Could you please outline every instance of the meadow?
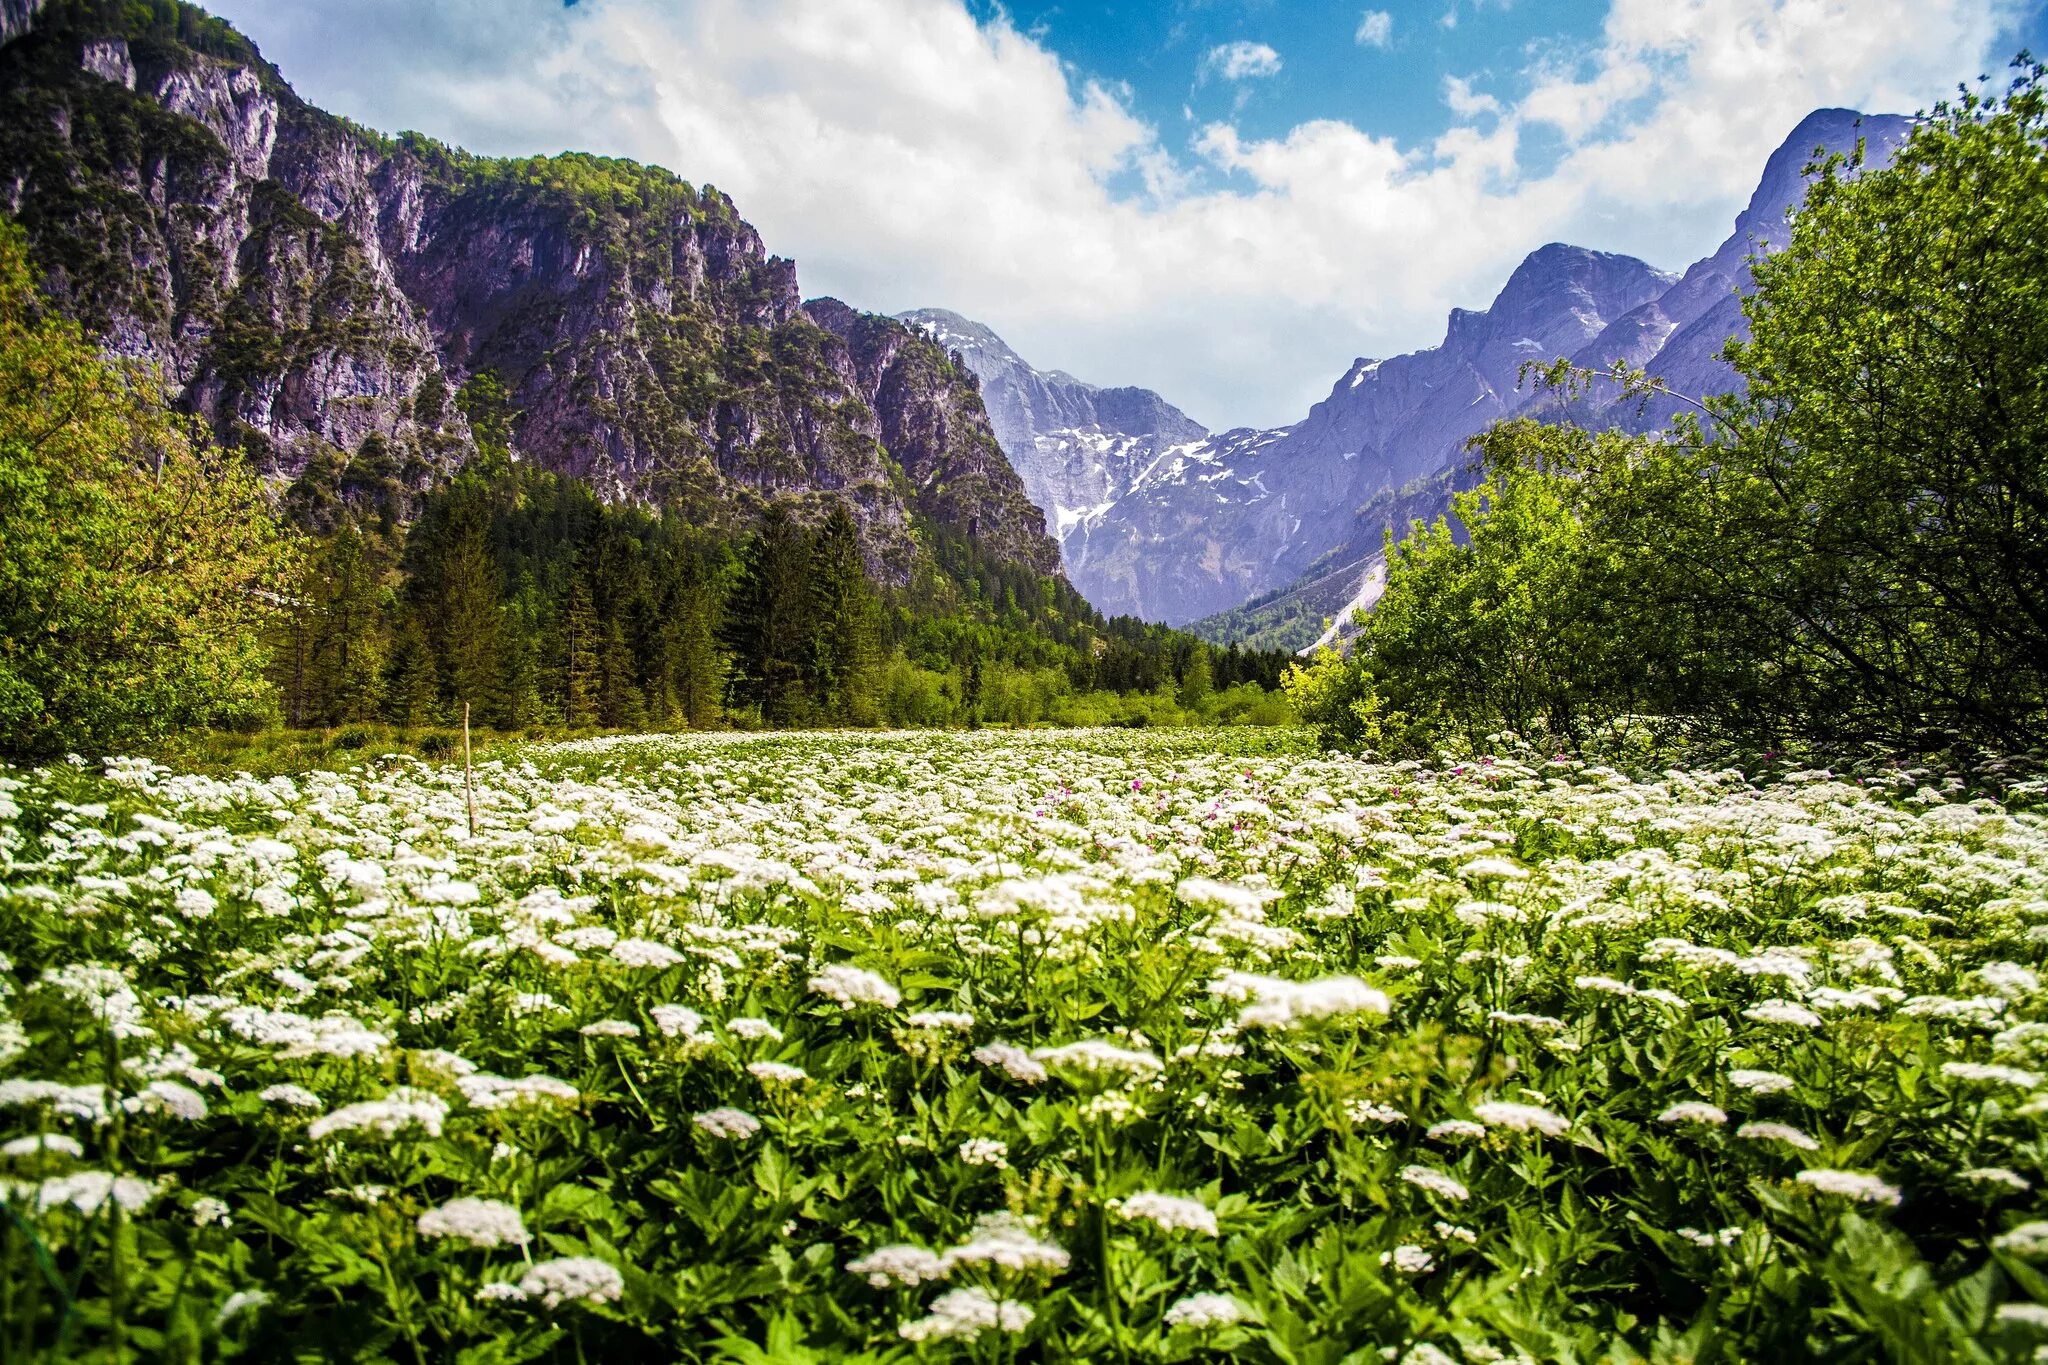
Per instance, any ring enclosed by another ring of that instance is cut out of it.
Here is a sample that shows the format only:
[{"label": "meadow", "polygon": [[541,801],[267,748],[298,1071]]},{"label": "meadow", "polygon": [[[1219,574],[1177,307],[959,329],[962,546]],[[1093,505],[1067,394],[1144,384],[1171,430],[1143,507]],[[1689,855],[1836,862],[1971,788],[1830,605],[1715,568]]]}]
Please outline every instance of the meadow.
[{"label": "meadow", "polygon": [[2048,995],[2048,784],[2007,766],[1625,772],[1502,744],[1492,760],[1388,764],[1317,755],[1290,731],[679,735],[535,746],[476,767],[383,756],[344,771],[224,779],[134,759],[0,771],[0,1353],[6,1358],[837,1361],[1385,1361],[2030,1360],[2048,1340]]}]

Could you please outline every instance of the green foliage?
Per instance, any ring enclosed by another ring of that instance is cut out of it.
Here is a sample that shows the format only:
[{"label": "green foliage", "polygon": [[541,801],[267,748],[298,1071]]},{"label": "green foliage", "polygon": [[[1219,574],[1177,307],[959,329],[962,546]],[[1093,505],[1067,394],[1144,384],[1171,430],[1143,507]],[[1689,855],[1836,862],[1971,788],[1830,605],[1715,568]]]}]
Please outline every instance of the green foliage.
[{"label": "green foliage", "polygon": [[[2012,747],[2048,738],[2048,292],[2048,97],[2042,68],[2027,62],[2002,101],[1966,96],[1922,121],[1887,168],[1824,162],[1785,249],[1755,262],[1756,291],[1744,301],[1753,336],[1728,348],[1747,393],[1709,398],[1656,438],[1512,421],[1478,440],[1486,481],[1456,503],[1460,534],[1442,521],[1392,551],[1388,586],[1346,665],[1326,664],[1297,678],[1297,699],[1333,742],[1424,749],[1447,743],[1479,748],[1502,729],[1574,746],[1650,715],[1667,735],[1770,748],[1793,736],[1939,746],[1958,738]],[[1662,390],[1624,365],[1613,372],[1628,396]],[[1595,380],[1561,360],[1545,378],[1568,389]],[[1359,698],[1371,698],[1381,735],[1351,715]]]},{"label": "green foliage", "polygon": [[[353,769],[270,780],[259,743],[212,754],[213,780],[142,762],[10,772],[0,779],[0,1348],[9,1360],[932,1362],[1574,1362],[2024,1362],[2048,1336],[2046,943],[2032,931],[2048,889],[2047,782],[2009,768],[1905,771],[1891,761],[1751,778],[1721,767],[1638,775],[1521,749],[1472,765],[1370,763],[1309,753],[1298,732],[706,735],[480,750],[472,835],[458,767],[389,755],[402,736],[350,726]],[[411,747],[456,760],[461,734],[435,728]]]},{"label": "green foliage", "polygon": [[293,547],[273,520],[256,477],[169,410],[154,374],[105,360],[74,324],[46,315],[33,286],[21,231],[0,225],[0,751],[26,756],[133,745],[187,725],[254,723],[270,708],[260,630],[292,574]]}]

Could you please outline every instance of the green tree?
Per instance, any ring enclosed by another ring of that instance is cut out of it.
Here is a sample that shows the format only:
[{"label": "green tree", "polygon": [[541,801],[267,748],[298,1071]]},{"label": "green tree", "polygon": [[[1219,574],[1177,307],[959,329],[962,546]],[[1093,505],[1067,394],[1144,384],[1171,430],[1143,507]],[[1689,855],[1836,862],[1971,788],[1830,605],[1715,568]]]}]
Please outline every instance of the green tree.
[{"label": "green tree", "polygon": [[725,637],[733,659],[731,686],[739,701],[756,707],[770,724],[784,726],[804,724],[813,715],[813,701],[806,683],[816,630],[812,616],[811,555],[807,536],[783,507],[770,507],[742,552],[738,579],[725,623]]},{"label": "green tree", "polygon": [[237,459],[213,448],[193,424],[170,411],[157,377],[142,368],[107,360],[75,325],[50,314],[37,294],[22,235],[12,224],[0,224],[0,750],[26,757],[137,744],[182,726],[251,723],[272,711],[277,698],[267,675],[263,628],[294,582],[295,544],[277,524],[259,479]]},{"label": "green tree", "polygon": [[810,686],[822,711],[833,720],[856,725],[871,725],[879,722],[879,655],[880,601],[867,575],[856,524],[845,505],[836,503],[813,543],[810,616],[817,626],[811,649]]}]

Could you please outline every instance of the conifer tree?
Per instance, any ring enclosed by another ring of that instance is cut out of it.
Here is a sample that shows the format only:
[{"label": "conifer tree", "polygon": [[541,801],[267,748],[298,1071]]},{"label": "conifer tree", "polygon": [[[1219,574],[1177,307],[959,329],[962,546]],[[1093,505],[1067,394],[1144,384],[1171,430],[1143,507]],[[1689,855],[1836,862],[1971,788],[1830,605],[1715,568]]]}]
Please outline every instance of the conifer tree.
[{"label": "conifer tree", "polygon": [[734,659],[733,690],[741,701],[758,707],[764,719],[778,726],[801,724],[810,717],[812,702],[806,684],[814,628],[811,618],[811,558],[808,538],[783,507],[770,507],[742,554],[739,580],[727,618],[726,637]]},{"label": "conifer tree", "polygon": [[572,576],[566,605],[563,613],[562,714],[564,722],[575,729],[596,724],[602,670],[598,618],[588,584],[579,572]]},{"label": "conifer tree", "polygon": [[811,615],[817,626],[811,653],[811,687],[825,717],[845,724],[868,725],[878,721],[880,602],[866,574],[855,522],[844,504],[837,504],[822,527],[812,547]]},{"label": "conifer tree", "polygon": [[384,685],[386,718],[393,724],[411,727],[435,723],[442,719],[439,674],[424,630],[413,613],[406,612],[398,632]]}]

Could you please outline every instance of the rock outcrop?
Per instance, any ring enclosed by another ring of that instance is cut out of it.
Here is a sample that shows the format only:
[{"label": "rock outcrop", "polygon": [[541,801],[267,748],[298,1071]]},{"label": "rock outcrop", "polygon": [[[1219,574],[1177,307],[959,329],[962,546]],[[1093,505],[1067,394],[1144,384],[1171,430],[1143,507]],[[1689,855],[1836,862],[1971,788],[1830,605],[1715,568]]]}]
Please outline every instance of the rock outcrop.
[{"label": "rock outcrop", "polygon": [[978,538],[1001,557],[1057,573],[1057,552],[993,436],[970,374],[911,328],[832,305],[804,308],[793,263],[771,255],[726,196],[651,166],[582,154],[512,160],[474,157],[419,136],[385,137],[313,108],[234,29],[190,6],[98,0],[0,0],[9,40],[0,56],[0,207],[24,224],[54,294],[115,350],[155,362],[181,402],[278,479],[320,485],[303,504],[328,507],[369,496],[402,499],[449,472],[474,448],[458,393],[476,375],[493,375],[509,396],[512,445],[520,457],[589,481],[608,496],[678,504],[702,523],[738,527],[770,500],[816,515],[834,498],[854,506],[873,569],[900,582],[911,573],[919,516]]}]

